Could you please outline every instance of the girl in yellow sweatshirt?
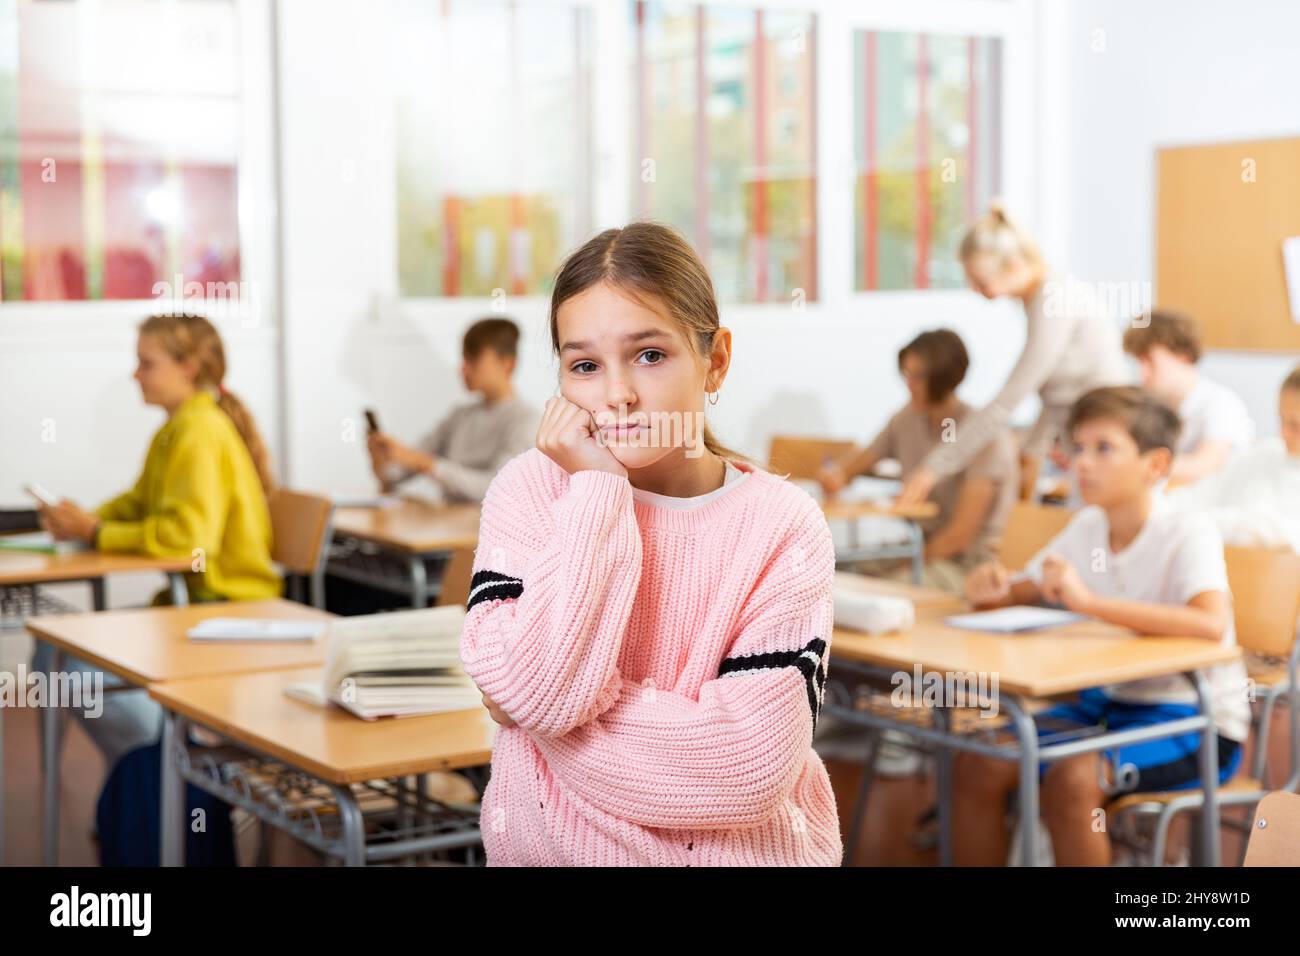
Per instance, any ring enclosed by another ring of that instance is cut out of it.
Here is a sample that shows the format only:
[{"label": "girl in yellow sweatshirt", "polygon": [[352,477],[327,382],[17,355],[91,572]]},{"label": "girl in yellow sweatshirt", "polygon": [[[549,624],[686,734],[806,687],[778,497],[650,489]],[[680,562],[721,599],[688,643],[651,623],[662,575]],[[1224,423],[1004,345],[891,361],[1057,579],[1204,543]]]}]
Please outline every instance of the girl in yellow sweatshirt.
[{"label": "girl in yellow sweatshirt", "polygon": [[[191,601],[264,599],[279,596],[282,582],[271,564],[271,528],[266,496],[273,488],[267,451],[245,406],[224,388],[225,360],[220,334],[205,318],[182,315],[162,315],[149,318],[140,326],[136,375],[145,403],[162,407],[169,417],[152,439],[142,473],[133,488],[89,512],[66,500],[41,511],[46,525],[57,538],[82,540],[102,550],[189,558],[194,571],[186,576]],[[162,711],[143,691],[128,691],[107,696],[99,719],[81,722],[104,756],[109,769],[129,751],[159,739]],[[47,645],[39,644],[33,669],[48,672],[53,657]],[[68,658],[64,669],[95,670],[88,662]],[[164,603],[169,592],[162,591],[153,602]],[[118,681],[105,676],[106,687]]]},{"label": "girl in yellow sweatshirt", "polygon": [[153,438],[141,474],[134,487],[88,513],[67,500],[43,512],[46,524],[56,537],[81,539],[106,552],[131,552],[191,559],[193,570],[186,577],[191,600],[250,600],[279,596],[282,584],[271,563],[271,528],[266,496],[273,490],[268,454],[246,406],[224,388],[225,360],[220,334],[205,318],[185,315],[159,315],[147,319],[139,329],[137,378],[145,403],[164,407],[169,417]]}]

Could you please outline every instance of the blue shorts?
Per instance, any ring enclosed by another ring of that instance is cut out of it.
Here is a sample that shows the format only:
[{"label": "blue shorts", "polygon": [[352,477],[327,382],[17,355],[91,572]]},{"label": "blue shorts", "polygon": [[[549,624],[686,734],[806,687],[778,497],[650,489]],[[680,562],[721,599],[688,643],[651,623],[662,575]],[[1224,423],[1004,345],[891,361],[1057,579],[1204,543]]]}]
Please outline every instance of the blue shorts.
[{"label": "blue shorts", "polygon": [[[1200,773],[1197,755],[1201,739],[1199,731],[1106,749],[1100,752],[1106,760],[1121,769],[1122,779],[1116,782],[1123,791],[1158,791],[1192,789],[1200,786]],[[1173,703],[1144,704],[1120,701],[1109,698],[1098,688],[1082,691],[1077,702],[1056,705],[1034,715],[1040,739],[1061,734],[1060,721],[1082,726],[1102,726],[1109,731],[1148,726],[1199,715],[1196,705]],[[1242,760],[1243,749],[1240,743],[1220,735],[1217,739],[1219,779],[1221,786],[1235,774]],[[1040,766],[1040,779],[1051,764],[1043,762]]]}]

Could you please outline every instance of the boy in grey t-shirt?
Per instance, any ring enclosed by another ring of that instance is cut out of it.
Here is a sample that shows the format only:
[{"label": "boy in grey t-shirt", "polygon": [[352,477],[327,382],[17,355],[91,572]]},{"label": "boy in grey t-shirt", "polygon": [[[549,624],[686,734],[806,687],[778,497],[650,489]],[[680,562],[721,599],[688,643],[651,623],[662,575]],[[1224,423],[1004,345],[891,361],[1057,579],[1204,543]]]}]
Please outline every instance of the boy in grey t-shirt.
[{"label": "boy in grey t-shirt", "polygon": [[410,447],[388,434],[376,431],[367,439],[373,471],[386,492],[420,474],[433,479],[449,502],[481,502],[493,477],[509,460],[533,446],[539,417],[535,410],[513,392],[512,377],[516,364],[519,328],[507,318],[491,317],[474,322],[464,335],[462,376],[466,390],[480,394],[480,400],[454,408],[429,434]]}]

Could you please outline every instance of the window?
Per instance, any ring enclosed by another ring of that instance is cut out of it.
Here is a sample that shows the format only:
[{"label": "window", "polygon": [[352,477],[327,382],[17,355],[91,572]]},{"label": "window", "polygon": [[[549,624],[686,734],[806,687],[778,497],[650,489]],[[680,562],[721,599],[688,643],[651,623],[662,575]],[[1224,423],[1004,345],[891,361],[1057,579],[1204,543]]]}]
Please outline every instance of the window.
[{"label": "window", "polygon": [[491,0],[399,0],[395,4],[393,56],[399,76],[396,97],[398,280],[403,296],[488,296],[498,289],[513,295],[548,292],[561,258],[591,230],[591,17],[586,7],[554,2],[517,3]]},{"label": "window", "polygon": [[1001,39],[887,32],[856,31],[854,61],[855,178],[855,286],[857,290],[951,288],[964,284],[956,251],[965,227],[999,190]]},{"label": "window", "polygon": [[239,105],[236,10],[230,0],[100,0],[94,3],[15,0],[0,5],[0,300],[149,299],[157,282],[237,282],[240,276],[237,180]]},{"label": "window", "polygon": [[632,211],[637,218],[653,218],[674,224],[693,244],[711,271],[718,297],[724,301],[767,302],[816,299],[816,147],[815,73],[816,15],[727,6],[675,4],[634,0],[633,131]]}]

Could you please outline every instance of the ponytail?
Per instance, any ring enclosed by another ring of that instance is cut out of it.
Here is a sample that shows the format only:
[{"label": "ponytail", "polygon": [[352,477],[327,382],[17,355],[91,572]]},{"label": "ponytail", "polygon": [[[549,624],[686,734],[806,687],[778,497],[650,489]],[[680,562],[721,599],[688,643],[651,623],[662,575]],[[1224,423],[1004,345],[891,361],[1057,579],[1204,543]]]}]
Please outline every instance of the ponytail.
[{"label": "ponytail", "polygon": [[275,490],[276,484],[271,466],[270,455],[251,414],[241,400],[223,387],[219,390],[218,405],[229,417],[246,446],[268,499]]},{"label": "ponytail", "polygon": [[972,224],[964,236],[959,249],[960,258],[964,263],[977,256],[987,256],[993,259],[1000,268],[1016,259],[1021,259],[1032,265],[1043,265],[1043,259],[1037,244],[1031,235],[1008,214],[1001,202],[994,200],[984,214]]},{"label": "ponytail", "polygon": [[226,370],[224,348],[218,331],[205,317],[189,314],[159,314],[148,318],[140,325],[140,336],[148,335],[177,361],[192,361],[196,369],[195,386],[213,392],[219,406],[231,420],[249,452],[265,494],[269,497],[276,488],[269,453],[251,414],[243,402],[225,389],[222,383]]}]

